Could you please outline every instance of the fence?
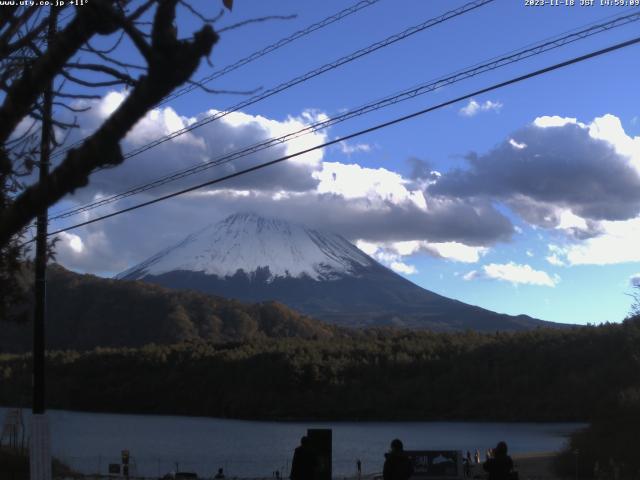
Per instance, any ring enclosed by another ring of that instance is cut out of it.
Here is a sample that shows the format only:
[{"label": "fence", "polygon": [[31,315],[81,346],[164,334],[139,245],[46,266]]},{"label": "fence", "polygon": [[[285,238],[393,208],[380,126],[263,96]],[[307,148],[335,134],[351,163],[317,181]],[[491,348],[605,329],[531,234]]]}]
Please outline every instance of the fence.
[{"label": "fence", "polygon": [[[132,455],[129,464],[129,479],[151,479],[155,480],[173,472],[193,472],[203,479],[212,479],[221,467],[227,479],[238,478],[265,478],[271,480],[276,479],[276,471],[282,479],[289,477],[290,459],[275,460],[272,465],[265,465],[263,461],[246,461],[221,460],[214,457],[206,459],[198,458],[178,458],[172,459],[156,457],[141,457]],[[121,456],[108,456],[86,457],[58,455],[59,460],[73,470],[84,474],[86,479],[106,479],[123,478],[116,475],[109,475],[109,464],[121,464]]]}]

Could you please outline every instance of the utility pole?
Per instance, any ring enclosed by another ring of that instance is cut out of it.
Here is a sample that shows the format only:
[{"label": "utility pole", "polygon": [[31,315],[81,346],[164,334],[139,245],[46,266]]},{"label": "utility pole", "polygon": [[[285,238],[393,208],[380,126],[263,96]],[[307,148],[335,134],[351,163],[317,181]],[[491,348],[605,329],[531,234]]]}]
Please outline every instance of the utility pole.
[{"label": "utility pole", "polygon": [[[33,348],[33,391],[30,448],[30,480],[52,480],[51,443],[49,425],[45,410],[45,339],[46,293],[47,240],[48,209],[44,207],[37,217],[36,249],[35,262],[35,294]],[[41,146],[39,168],[39,181],[42,186],[44,196],[46,197],[50,162],[52,124],[53,78],[44,90],[41,132]],[[57,15],[56,8],[51,5],[50,9],[47,42],[48,49],[55,35]]]}]

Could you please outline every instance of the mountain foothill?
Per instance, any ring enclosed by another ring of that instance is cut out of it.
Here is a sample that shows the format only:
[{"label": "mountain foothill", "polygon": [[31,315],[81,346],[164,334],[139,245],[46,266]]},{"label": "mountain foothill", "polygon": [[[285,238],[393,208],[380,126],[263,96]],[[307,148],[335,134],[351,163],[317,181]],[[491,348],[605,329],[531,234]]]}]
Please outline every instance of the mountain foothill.
[{"label": "mountain foothill", "polygon": [[[375,328],[402,328],[440,332],[459,332],[470,330],[482,332],[521,331],[548,326],[558,328],[560,324],[538,320],[524,315],[514,316],[497,313],[442,296],[418,286],[382,265],[341,236],[276,219],[249,213],[233,215],[193,233],[111,279],[71,272],[58,265],[51,265],[48,280],[48,348],[85,350],[97,347],[138,347],[149,343],[166,344],[197,340],[216,342],[242,341],[279,337],[323,338],[353,334],[350,329]],[[27,351],[31,344],[28,324],[9,323],[0,339],[0,351]]]}]

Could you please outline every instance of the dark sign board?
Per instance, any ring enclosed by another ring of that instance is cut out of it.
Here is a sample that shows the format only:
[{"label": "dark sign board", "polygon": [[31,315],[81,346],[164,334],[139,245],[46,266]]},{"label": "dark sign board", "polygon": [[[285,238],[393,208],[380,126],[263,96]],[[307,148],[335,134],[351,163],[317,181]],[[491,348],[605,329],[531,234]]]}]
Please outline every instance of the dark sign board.
[{"label": "dark sign board", "polygon": [[448,450],[423,450],[421,451],[405,451],[413,463],[414,473],[411,479],[437,479],[441,480],[448,479],[456,479],[463,478],[462,455],[462,451]]},{"label": "dark sign board", "polygon": [[332,429],[307,429],[307,435],[312,448],[316,454],[316,461],[317,459],[315,480],[332,480]]}]

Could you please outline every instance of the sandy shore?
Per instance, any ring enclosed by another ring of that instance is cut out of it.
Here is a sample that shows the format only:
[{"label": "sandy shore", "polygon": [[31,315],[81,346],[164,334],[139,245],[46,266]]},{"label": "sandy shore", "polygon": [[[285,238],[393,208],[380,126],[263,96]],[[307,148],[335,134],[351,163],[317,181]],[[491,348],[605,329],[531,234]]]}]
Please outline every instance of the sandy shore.
[{"label": "sandy shore", "polygon": [[513,459],[520,474],[520,480],[558,480],[559,478],[553,473],[552,464],[556,454],[555,452],[542,452],[538,453],[534,453],[521,455],[514,455]]},{"label": "sandy shore", "polygon": [[[538,453],[516,454],[512,456],[516,470],[518,470],[520,480],[561,480],[552,472],[552,461],[556,454],[555,452],[536,452]],[[472,472],[472,478],[476,475],[481,475],[483,479],[485,473],[481,465],[474,465]]]}]

